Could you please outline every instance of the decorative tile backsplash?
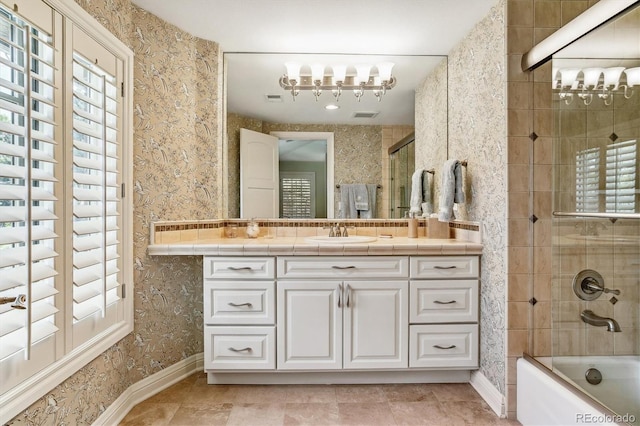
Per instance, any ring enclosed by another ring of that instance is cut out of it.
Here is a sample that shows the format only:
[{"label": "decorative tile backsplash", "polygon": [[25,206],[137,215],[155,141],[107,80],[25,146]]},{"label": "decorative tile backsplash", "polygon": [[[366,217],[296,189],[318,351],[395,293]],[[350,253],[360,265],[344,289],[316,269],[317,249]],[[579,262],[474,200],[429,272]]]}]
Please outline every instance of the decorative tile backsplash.
[{"label": "decorative tile backsplash", "polygon": [[[350,235],[357,235],[406,237],[408,233],[408,220],[387,220],[383,219],[349,220],[326,219],[322,220],[312,219],[257,219],[260,230],[259,237],[293,237],[323,235],[329,234],[328,226],[339,222],[341,226],[346,226]],[[169,221],[157,222],[152,225],[150,238],[151,244],[168,244],[213,239],[230,238],[226,231],[234,226],[237,238],[246,238],[246,227],[249,220],[243,219],[222,219],[220,220],[182,221]],[[468,222],[449,222],[450,238],[474,242],[482,243],[481,227],[478,223]],[[427,220],[418,220],[419,231],[418,236],[424,238],[427,234]]]}]

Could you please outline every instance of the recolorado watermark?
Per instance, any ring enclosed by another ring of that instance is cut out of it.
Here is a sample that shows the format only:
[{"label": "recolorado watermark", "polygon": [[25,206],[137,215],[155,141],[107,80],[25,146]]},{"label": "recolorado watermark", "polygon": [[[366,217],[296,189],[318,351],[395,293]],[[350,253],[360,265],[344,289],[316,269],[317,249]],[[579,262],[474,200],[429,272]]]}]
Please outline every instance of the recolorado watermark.
[{"label": "recolorado watermark", "polygon": [[591,414],[593,413],[576,413],[576,423],[585,424],[594,424],[617,423],[634,423],[636,419],[635,415],[631,414],[617,415]]}]

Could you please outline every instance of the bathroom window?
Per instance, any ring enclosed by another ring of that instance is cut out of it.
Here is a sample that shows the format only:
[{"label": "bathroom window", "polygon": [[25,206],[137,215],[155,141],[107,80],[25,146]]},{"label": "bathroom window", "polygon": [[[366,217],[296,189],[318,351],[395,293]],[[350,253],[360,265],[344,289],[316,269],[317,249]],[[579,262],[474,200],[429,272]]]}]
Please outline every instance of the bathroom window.
[{"label": "bathroom window", "polygon": [[605,190],[606,212],[630,213],[634,213],[636,209],[637,153],[637,142],[634,140],[611,144],[606,151],[606,183]]},{"label": "bathroom window", "polygon": [[281,217],[285,218],[315,218],[315,173],[311,172],[280,172]]},{"label": "bathroom window", "polygon": [[576,212],[597,212],[599,207],[600,181],[600,148],[593,148],[578,152],[576,159]]},{"label": "bathroom window", "polygon": [[[132,284],[131,248],[131,201],[122,195],[130,175],[130,99],[124,95],[129,92],[132,57],[130,51],[103,30],[90,34],[75,24],[87,17],[72,6],[54,0],[48,3],[16,0],[13,10],[0,5],[0,295],[6,303],[0,305],[0,368],[3,372],[0,388],[0,420],[3,424],[119,340],[132,330],[132,299],[126,297],[125,286]],[[11,300],[20,295],[24,306]],[[65,10],[66,17],[56,9],[56,3]],[[27,380],[39,383],[37,387],[27,385]],[[82,28],[98,27],[91,21]]]},{"label": "bathroom window", "polygon": [[637,196],[636,191],[638,175],[637,140],[631,140],[611,144],[603,148],[592,148],[578,152],[576,156],[576,212],[601,212],[632,213],[636,211]]}]

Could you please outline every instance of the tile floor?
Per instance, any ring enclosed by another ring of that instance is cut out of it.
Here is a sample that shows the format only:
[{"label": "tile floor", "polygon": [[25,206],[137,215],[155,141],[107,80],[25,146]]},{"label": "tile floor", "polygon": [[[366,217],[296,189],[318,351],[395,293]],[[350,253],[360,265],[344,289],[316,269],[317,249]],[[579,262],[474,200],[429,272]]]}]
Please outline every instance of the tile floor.
[{"label": "tile floor", "polygon": [[385,425],[498,425],[510,426],[520,424],[514,421],[499,419],[469,384],[395,384],[373,385],[285,385],[270,386],[228,385],[207,385],[205,373],[197,373],[181,381],[134,407],[121,422],[120,426],[137,425],[182,425],[186,426],[207,425],[328,425]]}]

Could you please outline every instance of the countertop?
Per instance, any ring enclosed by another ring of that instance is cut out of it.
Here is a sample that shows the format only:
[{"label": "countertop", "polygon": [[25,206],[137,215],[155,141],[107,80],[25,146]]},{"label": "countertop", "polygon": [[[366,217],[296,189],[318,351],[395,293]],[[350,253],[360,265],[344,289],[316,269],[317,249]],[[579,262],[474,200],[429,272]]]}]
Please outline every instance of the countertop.
[{"label": "countertop", "polygon": [[263,256],[268,255],[319,256],[353,256],[362,255],[366,256],[387,255],[482,255],[483,244],[463,240],[396,237],[388,238],[379,237],[374,241],[362,243],[333,244],[309,242],[306,237],[279,237],[275,238],[261,237],[256,239],[244,238],[198,239],[191,241],[166,244],[153,244],[148,246],[148,254],[154,256],[196,255],[233,256]]}]

